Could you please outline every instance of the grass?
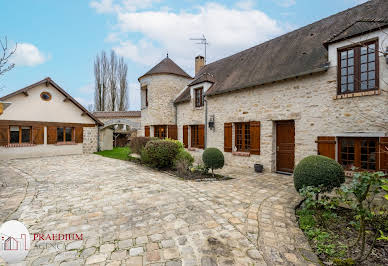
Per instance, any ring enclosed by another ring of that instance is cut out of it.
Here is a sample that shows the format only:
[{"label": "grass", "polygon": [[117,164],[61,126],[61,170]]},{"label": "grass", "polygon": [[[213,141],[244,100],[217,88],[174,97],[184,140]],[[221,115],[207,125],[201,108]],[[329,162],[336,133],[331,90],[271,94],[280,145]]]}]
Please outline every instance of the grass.
[{"label": "grass", "polygon": [[128,161],[129,159],[128,155],[132,152],[131,151],[129,147],[115,147],[117,148],[113,148],[113,150],[107,150],[94,153],[105,157],[107,157],[121,160],[125,160]]}]

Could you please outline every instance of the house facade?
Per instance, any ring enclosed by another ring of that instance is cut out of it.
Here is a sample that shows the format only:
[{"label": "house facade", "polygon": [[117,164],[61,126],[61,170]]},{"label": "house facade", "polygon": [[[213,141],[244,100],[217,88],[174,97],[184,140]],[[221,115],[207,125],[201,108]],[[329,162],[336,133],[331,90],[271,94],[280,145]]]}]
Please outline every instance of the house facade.
[{"label": "house facade", "polygon": [[50,78],[46,78],[38,82],[0,98],[0,101],[10,102],[11,104],[0,117],[0,159],[22,158],[61,155],[91,153],[97,151],[98,147],[98,127],[104,124],[90,113],[64,90]]},{"label": "house facade", "polygon": [[177,136],[196,158],[200,158],[204,147],[216,147],[223,151],[227,164],[252,168],[254,163],[264,164],[265,170],[290,173],[298,162],[308,155],[319,154],[333,158],[346,167],[353,166],[369,170],[388,170],[388,61],[386,53],[388,45],[388,6],[384,0],[374,0],[344,11],[236,54],[203,66],[196,74],[193,80],[185,86],[175,99]]}]

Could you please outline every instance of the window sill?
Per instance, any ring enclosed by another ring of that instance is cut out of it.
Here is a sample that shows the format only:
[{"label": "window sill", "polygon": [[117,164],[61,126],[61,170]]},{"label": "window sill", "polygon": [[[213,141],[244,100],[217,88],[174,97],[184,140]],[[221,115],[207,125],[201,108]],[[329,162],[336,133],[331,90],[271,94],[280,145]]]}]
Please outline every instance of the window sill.
[{"label": "window sill", "polygon": [[2,147],[10,148],[15,147],[29,147],[34,146],[37,144],[27,143],[12,143],[8,144]]},{"label": "window sill", "polygon": [[334,100],[348,98],[360,97],[364,96],[377,95],[381,94],[381,91],[379,90],[372,90],[370,91],[358,92],[343,94],[341,94],[334,96],[333,97]]},{"label": "window sill", "polygon": [[202,106],[200,107],[194,107],[194,110],[203,110],[204,107]]},{"label": "window sill", "polygon": [[72,142],[58,142],[54,145],[62,146],[63,145],[75,145],[78,143]]},{"label": "window sill", "polygon": [[203,149],[200,148],[191,147],[187,149],[190,151],[198,151]]},{"label": "window sill", "polygon": [[246,157],[250,157],[250,153],[248,152],[232,152],[232,155],[237,156]]}]

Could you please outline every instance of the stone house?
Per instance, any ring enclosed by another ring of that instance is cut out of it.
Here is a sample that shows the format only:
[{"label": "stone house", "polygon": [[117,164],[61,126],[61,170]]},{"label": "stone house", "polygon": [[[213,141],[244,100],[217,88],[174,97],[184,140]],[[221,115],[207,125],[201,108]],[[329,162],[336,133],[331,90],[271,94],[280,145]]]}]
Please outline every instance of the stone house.
[{"label": "stone house", "polygon": [[[386,52],[388,45],[388,6],[386,0],[373,0],[331,16],[238,53],[203,66],[203,57],[196,57],[196,76],[191,80],[188,75],[183,79],[175,75],[159,75],[156,80],[147,79],[148,99],[144,76],[139,78],[145,103],[142,110],[142,126],[146,135],[157,136],[147,127],[151,125],[176,124],[177,136],[197,159],[205,147],[217,147],[224,152],[226,163],[232,165],[250,167],[255,163],[263,164],[267,171],[290,173],[301,159],[308,155],[319,154],[331,157],[347,167],[354,166],[370,170],[388,170],[388,61]],[[170,101],[176,91],[181,91],[176,95],[173,105]]]},{"label": "stone house", "polygon": [[103,123],[90,113],[63,89],[49,77],[38,82],[0,98],[0,101],[6,101],[12,103],[3,113],[0,117],[0,159],[22,158],[46,156],[91,153],[97,151],[98,133],[98,129]]}]

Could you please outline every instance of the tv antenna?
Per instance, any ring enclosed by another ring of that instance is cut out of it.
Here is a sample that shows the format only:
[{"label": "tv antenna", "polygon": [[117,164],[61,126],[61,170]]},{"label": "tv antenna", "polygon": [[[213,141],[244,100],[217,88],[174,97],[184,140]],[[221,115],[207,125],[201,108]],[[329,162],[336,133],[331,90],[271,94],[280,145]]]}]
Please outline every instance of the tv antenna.
[{"label": "tv antenna", "polygon": [[200,44],[204,45],[204,53],[205,65],[206,63],[206,55],[207,45],[209,45],[209,43],[208,43],[206,38],[204,34],[202,34],[202,38],[190,38],[190,40],[199,41],[201,41],[196,43],[196,44]]}]

